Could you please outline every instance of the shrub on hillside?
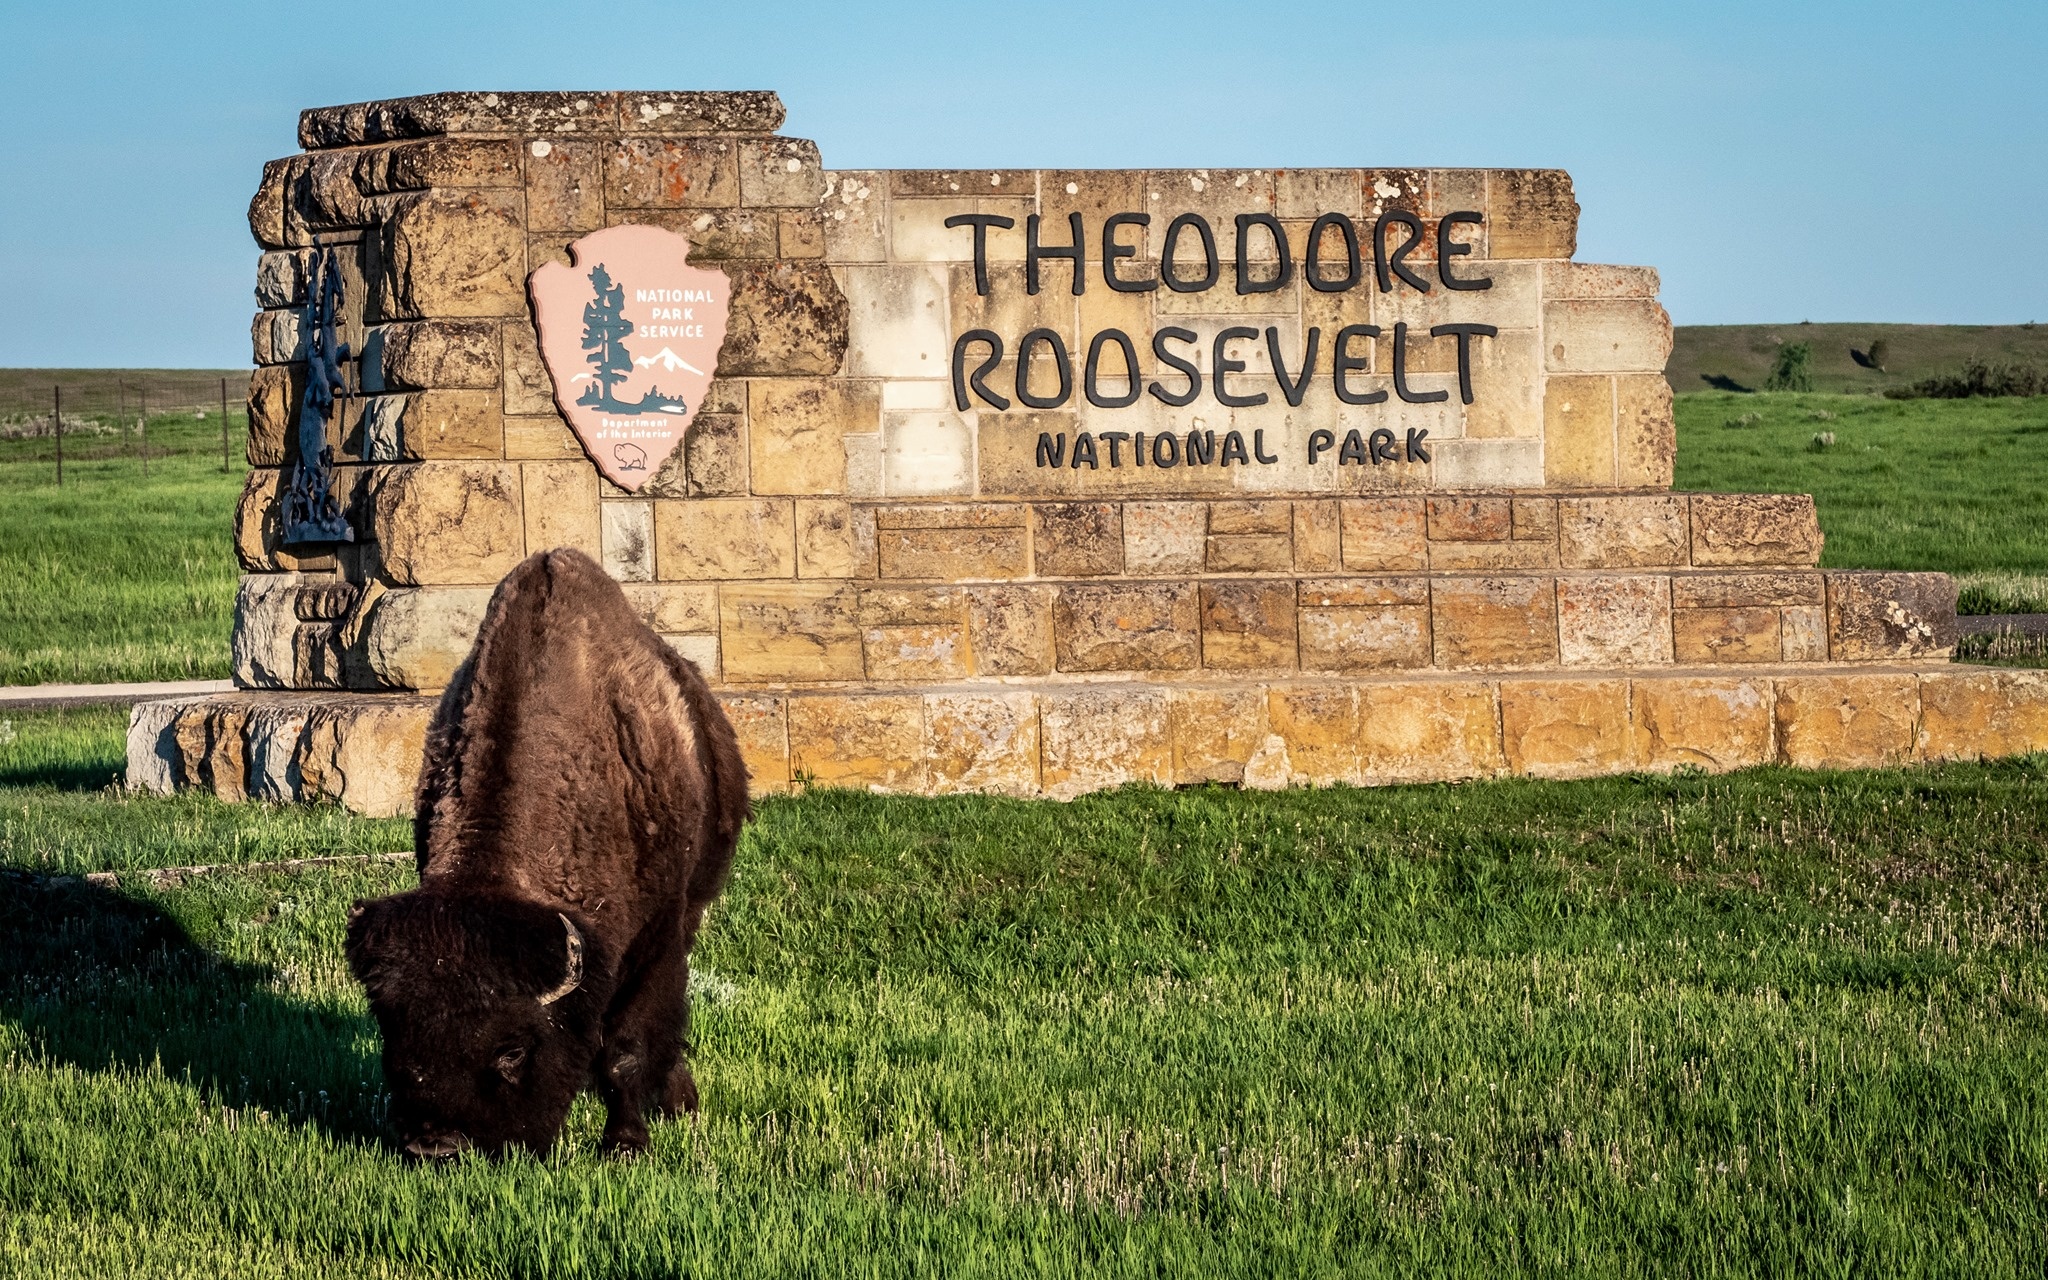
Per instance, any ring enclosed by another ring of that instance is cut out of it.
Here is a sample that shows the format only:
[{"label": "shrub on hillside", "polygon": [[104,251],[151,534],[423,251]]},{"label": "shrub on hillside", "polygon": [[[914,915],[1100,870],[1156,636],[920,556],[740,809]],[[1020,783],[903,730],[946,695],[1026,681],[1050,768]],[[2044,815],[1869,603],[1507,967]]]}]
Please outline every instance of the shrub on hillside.
[{"label": "shrub on hillside", "polygon": [[1764,390],[1771,391],[1811,392],[1813,388],[1811,365],[1811,345],[1803,342],[1782,344],[1779,348],[1774,366],[1764,383]]},{"label": "shrub on hillside", "polygon": [[1903,387],[1887,388],[1884,394],[1892,399],[2003,397],[2048,395],[2048,371],[2033,366],[2014,364],[1993,365],[1973,358],[1958,372],[1933,376]]}]

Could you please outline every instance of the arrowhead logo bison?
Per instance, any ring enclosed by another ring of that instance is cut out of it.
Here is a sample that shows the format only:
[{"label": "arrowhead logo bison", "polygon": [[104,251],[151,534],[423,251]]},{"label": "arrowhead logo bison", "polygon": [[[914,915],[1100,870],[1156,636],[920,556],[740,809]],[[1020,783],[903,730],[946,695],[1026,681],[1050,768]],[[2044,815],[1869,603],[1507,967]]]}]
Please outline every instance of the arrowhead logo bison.
[{"label": "arrowhead logo bison", "polygon": [[574,266],[548,262],[530,274],[529,287],[541,353],[551,379],[555,402],[599,470],[616,485],[636,492],[680,444],[709,387],[727,325],[731,286],[722,272],[687,265],[688,241],[683,235],[655,227],[626,225],[591,233],[568,246]]}]

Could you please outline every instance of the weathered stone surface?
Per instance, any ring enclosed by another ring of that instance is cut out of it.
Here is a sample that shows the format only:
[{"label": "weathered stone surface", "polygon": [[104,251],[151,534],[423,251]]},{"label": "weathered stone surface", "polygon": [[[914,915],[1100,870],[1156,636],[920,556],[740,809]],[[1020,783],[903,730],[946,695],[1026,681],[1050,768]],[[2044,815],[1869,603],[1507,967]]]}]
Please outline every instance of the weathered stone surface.
[{"label": "weathered stone surface", "polygon": [[266,162],[259,186],[248,207],[248,222],[253,236],[260,245],[267,249],[282,249],[288,245],[284,219],[284,212],[287,192],[293,180],[293,169],[303,167],[303,157],[289,157]]},{"label": "weathered stone surface", "polygon": [[866,675],[869,680],[943,681],[963,679],[973,673],[963,594],[957,588],[939,587],[869,589],[861,593],[859,607]]},{"label": "weathered stone surface", "polygon": [[1050,674],[1055,662],[1054,618],[1055,587],[988,585],[964,588],[968,609],[969,638],[977,674],[999,676],[1033,676]]},{"label": "weathered stone surface", "polygon": [[824,197],[824,178],[817,144],[811,140],[781,137],[745,139],[739,143],[738,169],[742,204],[755,207],[814,208]]},{"label": "weathered stone surface", "polygon": [[379,468],[370,489],[375,532],[386,577],[396,585],[495,585],[525,554],[520,475],[516,464],[469,462],[431,462]]},{"label": "weathered stone surface", "polygon": [[126,789],[156,794],[170,794],[182,783],[181,760],[175,734],[175,727],[182,704],[176,701],[139,702],[132,707],[126,738],[126,762],[125,783]]},{"label": "weathered stone surface", "polygon": [[1428,538],[1432,541],[1480,542],[1489,541],[1508,541],[1512,532],[1512,501],[1506,498],[1459,496],[1443,496],[1426,499]]},{"label": "weathered stone surface", "polygon": [[1291,771],[1290,782],[1317,785],[1358,782],[1359,772],[1359,728],[1358,689],[1346,684],[1303,683],[1270,685],[1268,692],[1267,721],[1271,733],[1282,739]]},{"label": "weathered stone surface", "polygon": [[1780,610],[1781,657],[1785,662],[1825,662],[1829,658],[1825,609],[1818,605],[1806,606],[1786,606]]},{"label": "weathered stone surface", "polygon": [[1561,778],[1594,776],[1621,771],[1633,761],[1627,680],[1590,681],[1520,680],[1503,681],[1499,690],[1504,755],[1509,771],[1527,776]]},{"label": "weathered stone surface", "polygon": [[877,508],[876,516],[881,577],[954,581],[1018,578],[1028,575],[1026,509],[1020,506],[933,505]]},{"label": "weathered stone surface", "polygon": [[1820,573],[1759,573],[1700,573],[1676,575],[1673,579],[1673,602],[1678,609],[1775,607],[1789,605],[1820,605],[1825,601],[1824,580]]},{"label": "weathered stone surface", "polygon": [[1478,577],[1436,579],[1432,591],[1432,630],[1436,665],[1446,668],[1546,664],[1558,661],[1558,638],[1554,581],[1547,577]]},{"label": "weathered stone surface", "polygon": [[1660,283],[1657,271],[1651,267],[1590,264],[1566,261],[1543,262],[1542,279],[1543,296],[1547,299],[1585,299],[1654,298],[1659,292]]},{"label": "weathered stone surface", "polygon": [[2024,670],[1964,670],[1929,672],[1919,677],[1922,712],[1916,747],[1921,758],[1931,760],[1984,759],[2048,750],[2048,673]]},{"label": "weathered stone surface", "polygon": [[1688,510],[1685,497],[1651,496],[1563,498],[1558,505],[1561,564],[1569,568],[1683,567],[1689,563]]},{"label": "weathered stone surface", "polygon": [[1286,580],[1236,582],[1203,582],[1200,586],[1201,666],[1228,670],[1292,668],[1296,661],[1296,630],[1295,583]]},{"label": "weathered stone surface", "polygon": [[858,595],[855,590],[834,583],[725,585],[719,592],[720,626],[725,680],[736,683],[783,681],[858,680],[865,675]]},{"label": "weathered stone surface", "polygon": [[1916,658],[1945,658],[1952,653],[1957,639],[1956,618],[1957,590],[1952,577],[1938,573],[1839,572],[1826,574],[1829,646],[1835,661],[1875,661]]},{"label": "weathered stone surface", "polygon": [[1058,669],[1066,672],[1184,670],[1196,668],[1200,659],[1197,595],[1192,584],[1144,583],[1074,584],[1059,587],[1053,614]]},{"label": "weathered stone surface", "polygon": [[465,319],[386,323],[371,330],[362,355],[361,390],[371,394],[444,388],[496,390],[501,382],[501,342],[498,323]]},{"label": "weathered stone surface", "polygon": [[1206,538],[1205,569],[1212,573],[1286,572],[1293,567],[1291,520],[1286,532],[1264,533],[1212,533]]},{"label": "weathered stone surface", "polygon": [[1704,567],[1754,565],[1811,566],[1819,561],[1823,540],[1813,500],[1809,495],[1743,495],[1693,494],[1691,500],[1693,564]]},{"label": "weathered stone surface", "polygon": [[612,145],[606,159],[604,175],[606,205],[613,209],[661,209],[730,207],[740,204],[739,144],[732,139],[696,137],[627,137]]},{"label": "weathered stone surface", "polygon": [[[949,409],[897,411],[884,407],[879,440],[880,490],[892,496],[932,496],[967,495],[973,491],[975,471],[973,430],[966,418]],[[857,456],[849,450],[849,474],[860,465]]]},{"label": "weathered stone surface", "polygon": [[365,461],[384,462],[498,458],[504,455],[504,425],[496,392],[476,390],[431,390],[366,398],[362,416],[362,451]]},{"label": "weathered stone surface", "polygon": [[974,792],[1027,796],[1036,795],[1039,785],[1040,738],[1037,699],[1031,692],[926,694],[923,701],[927,790],[931,794]]},{"label": "weathered stone surface", "polygon": [[1617,484],[1627,488],[1668,489],[1673,481],[1676,448],[1675,427],[1671,386],[1661,374],[1625,374],[1615,378],[1617,435]]},{"label": "weathered stone surface", "polygon": [[525,146],[526,229],[530,232],[553,231],[580,233],[599,229],[604,224],[602,156],[597,142],[537,138]]},{"label": "weathered stone surface", "polygon": [[380,592],[359,634],[359,648],[349,656],[353,668],[357,663],[380,687],[427,691],[442,689],[467,655],[482,623],[494,588],[488,587],[402,589]]},{"label": "weathered stone surface", "polygon": [[1545,383],[1543,459],[1543,481],[1554,487],[1608,487],[1616,484],[1615,447],[1615,409],[1613,380],[1607,376],[1551,376]]},{"label": "weathered stone surface", "polygon": [[1570,259],[1575,251],[1579,210],[1569,174],[1558,170],[1491,170],[1486,174],[1488,211],[1487,240],[1489,257],[1496,259]]},{"label": "weathered stone surface", "polygon": [[1663,678],[1631,681],[1634,763],[1641,768],[1658,770],[1693,767],[1719,772],[1762,764],[1772,759],[1772,694],[1768,681],[1733,678]]},{"label": "weathered stone surface", "polygon": [[308,579],[296,594],[294,602],[296,616],[302,621],[334,621],[346,616],[354,606],[362,590],[357,584],[329,579]]},{"label": "weathered stone surface", "polygon": [[600,506],[600,538],[603,554],[600,562],[612,577],[622,582],[646,582],[655,578],[655,524],[653,504],[648,502],[602,502]]},{"label": "weathered stone surface", "polygon": [[876,527],[872,510],[836,500],[799,500],[795,505],[797,575],[802,578],[834,578],[871,579],[877,575]]},{"label": "weathered stone surface", "polygon": [[[294,441],[298,408],[304,397],[306,374],[303,365],[260,367],[251,373],[246,400],[248,419],[247,458],[252,467],[280,467],[287,458],[288,441]],[[295,454],[295,443],[290,447]]]},{"label": "weathered stone surface", "polygon": [[1669,578],[1648,575],[1560,577],[1556,589],[1560,662],[1568,666],[1632,667],[1670,663],[1673,659],[1673,623]]},{"label": "weathered stone surface", "polygon": [[1342,570],[1341,513],[1339,503],[1333,500],[1301,501],[1293,503],[1293,554],[1295,571],[1309,573],[1334,573]]},{"label": "weathered stone surface", "polygon": [[1359,781],[1369,784],[1491,776],[1501,767],[1502,752],[1494,687],[1483,681],[1419,681],[1360,684],[1358,691],[1358,735]]},{"label": "weathered stone surface", "polygon": [[356,812],[375,817],[396,816],[410,812],[432,704],[410,700],[363,700],[314,707],[309,711],[293,759],[299,779],[299,799],[331,799]]},{"label": "weathered stone surface", "polygon": [[574,548],[602,563],[603,544],[600,530],[598,476],[588,465],[575,462],[529,462],[521,464],[526,545],[530,553],[561,547]]},{"label": "weathered stone surface", "polygon": [[844,440],[848,434],[874,433],[880,430],[881,402],[879,385],[870,382],[815,378],[773,378],[749,384],[749,435],[752,490],[759,494],[837,494],[847,492],[847,458]]},{"label": "weathered stone surface", "polygon": [[650,131],[670,134],[775,132],[785,115],[777,94],[764,91],[698,91],[634,93],[576,91],[510,92],[465,91],[430,94],[302,111],[298,139],[308,150],[445,135],[557,136],[620,130],[627,132]]},{"label": "weathered stone surface", "polygon": [[437,138],[351,153],[336,158],[353,160],[355,185],[365,196],[442,187],[519,187],[522,183],[522,162],[519,145],[514,139]]},{"label": "weathered stone surface", "polygon": [[1174,688],[1170,693],[1173,784],[1186,785],[1211,781],[1233,783],[1244,781],[1246,764],[1267,738],[1266,717],[1267,694],[1255,686],[1240,688]]},{"label": "weathered stone surface", "polygon": [[[681,448],[670,455],[659,473],[644,486],[642,491],[654,491],[666,472],[672,487],[674,470],[681,466],[687,477],[684,491],[692,498],[741,496],[749,492],[748,421],[740,415],[701,413],[689,425]],[[670,496],[672,489],[657,490],[659,496]]]},{"label": "weathered stone surface", "polygon": [[1542,310],[1547,369],[1561,373],[1661,373],[1671,350],[1672,330],[1667,312],[1653,300],[1573,300],[1547,303]]},{"label": "weathered stone surface", "polygon": [[832,273],[820,262],[786,261],[734,262],[724,268],[732,284],[732,300],[726,336],[717,361],[720,373],[729,377],[821,375],[838,374],[847,352],[849,336],[849,305]]},{"label": "weathered stone surface", "polygon": [[244,575],[238,588],[231,645],[234,678],[239,688],[293,688],[296,669],[295,638],[299,624],[295,599],[304,580],[299,573],[261,573]]},{"label": "weathered stone surface", "polygon": [[1431,664],[1428,578],[1344,579],[1300,582],[1298,590],[1298,624],[1301,669],[1316,671],[1356,671],[1384,668],[1425,667]]},{"label": "weathered stone surface", "polygon": [[1531,541],[1446,542],[1432,541],[1429,545],[1429,566],[1435,572],[1488,571],[1555,568],[1557,564],[1557,547],[1554,540],[1546,542]]},{"label": "weathered stone surface", "polygon": [[433,317],[523,316],[526,310],[525,279],[526,240],[516,192],[476,191],[433,191],[398,199],[381,227],[375,307],[378,318],[385,320]]},{"label": "weathered stone surface", "polygon": [[795,577],[794,509],[788,500],[740,499],[704,499],[687,501],[660,501],[655,504],[656,571],[659,578],[670,581],[782,578]]},{"label": "weathered stone surface", "polygon": [[1044,794],[1060,800],[1132,782],[1168,785],[1172,776],[1171,725],[1168,692],[1128,685],[1042,693],[1039,698],[1042,746],[1040,783]]},{"label": "weathered stone surface", "polygon": [[860,788],[883,792],[919,792],[927,786],[922,699],[917,695],[844,695],[820,694],[792,697],[787,701],[792,776],[823,786]]},{"label": "weathered stone surface", "polygon": [[1097,502],[1041,504],[1032,508],[1033,546],[1036,574],[1041,577],[1078,577],[1111,575],[1124,571],[1124,536],[1121,504]]},{"label": "weathered stone surface", "polygon": [[1752,663],[1776,662],[1782,659],[1779,610],[1772,607],[1684,608],[1675,612],[1673,625],[1676,661],[1689,664]]},{"label": "weathered stone surface", "polygon": [[1461,490],[1541,487],[1545,482],[1545,442],[1540,439],[1449,439],[1430,441],[1433,455],[1432,476],[1436,488]]},{"label": "weathered stone surface", "polygon": [[562,423],[553,397],[552,385],[539,354],[535,330],[530,322],[507,322],[501,326],[503,379],[505,412],[509,415],[553,415],[566,434],[566,423]]},{"label": "weathered stone surface", "polygon": [[1200,573],[1204,563],[1207,510],[1203,502],[1134,502],[1124,504],[1122,514],[1125,572],[1142,576],[1177,577]]},{"label": "weathered stone surface", "polygon": [[1343,568],[1355,572],[1417,570],[1428,566],[1424,501],[1416,498],[1360,498],[1341,500],[1340,511]]},{"label": "weathered stone surface", "polygon": [[851,327],[862,335],[862,341],[846,353],[844,372],[849,377],[930,378],[945,372],[953,341],[948,329],[948,277],[944,267],[897,263],[884,265],[841,265],[833,270],[843,289]]},{"label": "weathered stone surface", "polygon": [[717,587],[705,585],[661,583],[624,583],[623,588],[629,602],[649,628],[664,635],[717,632],[720,624]]},{"label": "weathered stone surface", "polygon": [[787,791],[790,783],[787,697],[732,693],[722,693],[719,701],[734,729],[749,776],[750,792],[756,796]]},{"label": "weathered stone surface", "polygon": [[785,109],[776,93],[765,91],[668,91],[653,93],[626,93],[619,95],[618,118],[622,132],[648,131],[669,134],[730,133],[774,133],[784,122]]},{"label": "weathered stone surface", "polygon": [[1875,768],[1909,760],[1914,748],[1919,707],[1917,678],[1910,675],[1826,675],[1781,678],[1775,682],[1776,701],[1774,710],[1780,762],[1804,768]]}]

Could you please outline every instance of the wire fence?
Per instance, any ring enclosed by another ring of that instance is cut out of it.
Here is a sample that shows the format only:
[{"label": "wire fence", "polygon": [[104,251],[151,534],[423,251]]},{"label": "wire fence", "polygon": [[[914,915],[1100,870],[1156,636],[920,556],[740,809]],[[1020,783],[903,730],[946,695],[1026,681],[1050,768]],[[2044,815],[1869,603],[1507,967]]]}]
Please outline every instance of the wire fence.
[{"label": "wire fence", "polygon": [[213,459],[223,472],[241,468],[246,447],[248,375],[210,372],[153,371],[132,373],[109,371],[66,372],[43,380],[30,370],[0,374],[0,461],[15,464],[16,473],[46,464],[50,484],[63,485],[67,465],[78,480],[81,467],[116,460],[130,460],[146,475],[152,463],[172,459]]}]

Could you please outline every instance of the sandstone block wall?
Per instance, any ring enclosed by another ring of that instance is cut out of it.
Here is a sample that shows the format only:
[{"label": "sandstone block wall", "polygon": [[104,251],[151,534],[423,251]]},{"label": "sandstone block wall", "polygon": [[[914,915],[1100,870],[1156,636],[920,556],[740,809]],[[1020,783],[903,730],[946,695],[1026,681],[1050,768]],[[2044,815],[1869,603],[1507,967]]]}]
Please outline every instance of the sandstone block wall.
[{"label": "sandstone block wall", "polygon": [[[1819,680],[1948,657],[1955,591],[1944,575],[1825,572],[1810,498],[1671,493],[1670,331],[1653,270],[1575,263],[1577,206],[1567,174],[1536,170],[827,171],[814,143],[778,135],[783,107],[768,93],[447,94],[304,113],[300,154],[269,163],[249,213],[258,259],[248,478],[233,532],[245,571],[233,639],[237,682],[276,701],[231,702],[177,776],[232,794],[319,790],[328,765],[296,763],[338,693],[436,691],[467,652],[495,582],[528,553],[568,545],[600,559],[657,632],[705,671],[756,735],[767,785],[801,774],[904,789],[1066,794],[1095,785],[1132,750],[1162,779],[1239,776],[1272,738],[1288,753],[1252,777],[1361,780],[1547,769],[1544,742],[1574,723],[1602,769],[1675,762],[1706,734],[1689,681],[1758,689],[1772,727],[1711,759],[1823,758],[1794,685],[1750,673],[1805,667]],[[525,294],[525,277],[583,234],[623,222],[668,227],[732,280],[732,310],[716,376],[677,452],[634,494],[601,478],[556,409]],[[282,546],[277,498],[298,460],[294,424],[306,377],[300,315],[316,255],[333,251],[344,278],[345,383],[329,437],[355,544]],[[1365,747],[1370,700],[1417,700],[1412,742]]]}]

